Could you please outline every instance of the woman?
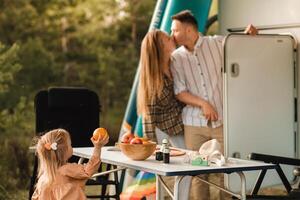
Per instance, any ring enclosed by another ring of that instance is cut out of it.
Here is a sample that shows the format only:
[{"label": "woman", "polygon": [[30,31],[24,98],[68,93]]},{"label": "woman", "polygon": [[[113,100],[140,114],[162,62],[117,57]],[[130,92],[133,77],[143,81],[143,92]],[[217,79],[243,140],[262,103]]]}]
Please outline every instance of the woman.
[{"label": "woman", "polygon": [[171,54],[175,49],[175,44],[172,38],[165,33],[159,30],[154,30],[147,33],[142,42],[141,49],[140,67],[141,67],[138,92],[138,113],[143,116],[143,122],[144,134],[151,139],[156,140],[160,143],[163,138],[168,138],[173,146],[184,148],[184,141],[183,137],[184,129],[181,116],[182,109],[184,105],[175,98],[173,85],[173,81],[170,69],[170,60]]},{"label": "woman", "polygon": [[[140,65],[140,75],[138,93],[138,112],[143,118],[143,122],[144,134],[149,138],[153,140],[157,140],[160,144],[163,138],[168,138],[172,146],[176,147],[185,148],[183,133],[184,133],[184,129],[181,114],[184,104],[180,103],[175,97],[173,85],[173,79],[170,70],[170,62],[171,54],[175,49],[175,44],[172,38],[165,33],[159,30],[154,30],[147,33],[142,42],[141,48]],[[189,188],[191,181],[191,177],[185,177],[180,184],[180,189],[179,193],[180,199],[184,200],[188,199]],[[170,183],[173,182],[173,178],[166,181]]]}]

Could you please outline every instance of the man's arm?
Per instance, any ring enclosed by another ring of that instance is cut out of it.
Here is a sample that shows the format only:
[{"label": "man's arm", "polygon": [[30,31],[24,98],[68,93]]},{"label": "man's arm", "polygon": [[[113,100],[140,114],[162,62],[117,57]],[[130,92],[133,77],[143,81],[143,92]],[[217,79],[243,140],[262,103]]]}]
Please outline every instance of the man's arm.
[{"label": "man's arm", "polygon": [[211,104],[201,98],[190,93],[186,91],[183,91],[176,95],[176,98],[186,104],[201,108],[206,119],[210,120],[215,121],[218,119],[218,115],[214,108],[211,105]]},{"label": "man's arm", "polygon": [[184,103],[195,107],[199,107],[202,109],[204,116],[206,119],[214,121],[218,119],[217,113],[213,107],[206,101],[199,97],[194,95],[189,92],[186,86],[185,74],[183,70],[182,63],[179,62],[179,57],[177,58],[178,60],[177,60],[173,57],[171,64],[171,71],[173,76],[174,82],[174,92],[178,100]]},{"label": "man's arm", "polygon": [[245,34],[248,34],[254,36],[258,34],[258,29],[257,31],[256,27],[251,24],[249,24],[244,31]]}]

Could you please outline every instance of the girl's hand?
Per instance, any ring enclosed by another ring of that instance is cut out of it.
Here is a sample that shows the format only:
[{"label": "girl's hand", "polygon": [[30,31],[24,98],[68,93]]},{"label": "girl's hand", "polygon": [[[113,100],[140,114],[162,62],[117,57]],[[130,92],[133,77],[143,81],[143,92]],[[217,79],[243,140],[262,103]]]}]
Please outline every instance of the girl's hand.
[{"label": "girl's hand", "polygon": [[95,148],[96,147],[101,148],[103,146],[108,143],[109,139],[109,137],[107,134],[106,137],[102,138],[98,137],[98,140],[94,140],[92,136],[91,139],[91,140]]}]

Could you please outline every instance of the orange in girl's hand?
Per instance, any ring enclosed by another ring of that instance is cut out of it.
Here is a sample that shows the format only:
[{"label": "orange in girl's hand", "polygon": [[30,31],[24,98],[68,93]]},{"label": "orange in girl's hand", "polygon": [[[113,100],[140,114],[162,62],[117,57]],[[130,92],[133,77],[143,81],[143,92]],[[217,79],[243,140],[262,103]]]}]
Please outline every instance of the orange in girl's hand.
[{"label": "orange in girl's hand", "polygon": [[104,128],[98,128],[94,130],[93,134],[93,138],[94,140],[98,140],[99,136],[100,138],[100,139],[104,138],[109,135],[108,134],[108,133],[106,129]]}]

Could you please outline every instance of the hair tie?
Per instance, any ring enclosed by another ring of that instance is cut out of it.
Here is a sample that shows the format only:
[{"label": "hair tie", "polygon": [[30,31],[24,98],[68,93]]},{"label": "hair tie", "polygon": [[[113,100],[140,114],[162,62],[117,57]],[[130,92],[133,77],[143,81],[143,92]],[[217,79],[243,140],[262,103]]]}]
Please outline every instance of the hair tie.
[{"label": "hair tie", "polygon": [[48,150],[52,150],[50,149],[55,150],[57,150],[57,143],[55,142],[51,144],[49,143],[44,144],[44,147]]}]

